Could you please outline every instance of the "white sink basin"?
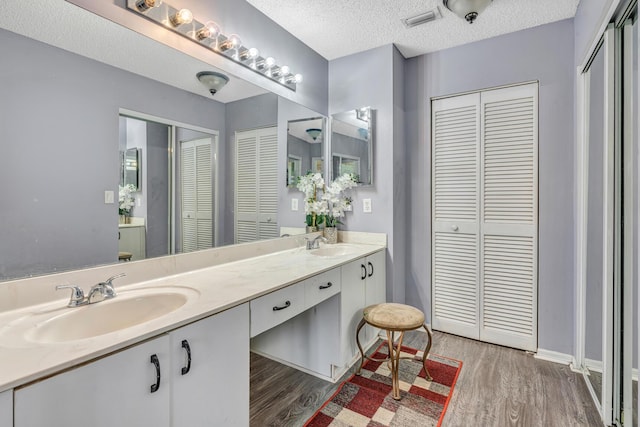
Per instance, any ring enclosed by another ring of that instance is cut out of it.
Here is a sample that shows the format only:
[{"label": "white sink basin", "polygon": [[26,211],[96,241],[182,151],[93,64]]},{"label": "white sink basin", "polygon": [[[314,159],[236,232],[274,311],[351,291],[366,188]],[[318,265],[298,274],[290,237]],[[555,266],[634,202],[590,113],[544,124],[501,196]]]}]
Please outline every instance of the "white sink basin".
[{"label": "white sink basin", "polygon": [[67,308],[55,311],[56,315],[43,319],[40,315],[37,322],[25,331],[24,336],[27,340],[42,343],[52,343],[86,339],[125,329],[163,316],[177,310],[199,294],[196,290],[180,287],[172,287],[127,291],[120,292],[115,298],[97,303],[75,308]]},{"label": "white sink basin", "polygon": [[334,244],[330,245],[325,245],[317,249],[310,250],[309,253],[312,255],[323,257],[336,257],[349,255],[355,253],[357,250],[357,248],[351,245],[347,244]]}]

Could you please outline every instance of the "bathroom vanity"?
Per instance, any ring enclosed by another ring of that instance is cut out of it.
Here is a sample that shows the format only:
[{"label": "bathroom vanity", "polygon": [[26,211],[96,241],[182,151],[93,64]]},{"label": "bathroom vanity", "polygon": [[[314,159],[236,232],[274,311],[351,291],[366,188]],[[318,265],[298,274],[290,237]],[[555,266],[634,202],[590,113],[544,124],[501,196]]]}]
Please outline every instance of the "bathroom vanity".
[{"label": "bathroom vanity", "polygon": [[[27,306],[28,297],[14,298],[17,308],[0,313],[0,365],[13,368],[0,371],[0,427],[6,422],[16,427],[49,425],[86,426],[89,415],[93,426],[136,425],[172,426],[205,424],[242,426],[249,425],[249,350],[334,382],[359,358],[354,332],[364,306],[385,301],[386,236],[361,233],[343,234],[348,243],[324,246],[317,250],[305,250],[299,236],[175,256],[67,273],[63,277],[45,276],[30,285],[47,289],[56,280],[84,280],[113,272],[126,272],[128,281],[116,287],[118,296],[112,300],[77,308],[67,308],[60,294],[48,292],[52,299]],[[84,323],[82,310],[96,310],[101,304],[106,319],[94,318]],[[0,293],[15,291],[19,287],[0,283]],[[368,345],[375,340],[376,330],[367,330],[366,335]],[[157,277],[146,277],[144,271],[164,271]],[[5,421],[6,408],[13,412],[13,421]],[[98,328],[99,334],[93,336],[91,327]],[[117,304],[117,311],[111,312],[109,306]]]}]

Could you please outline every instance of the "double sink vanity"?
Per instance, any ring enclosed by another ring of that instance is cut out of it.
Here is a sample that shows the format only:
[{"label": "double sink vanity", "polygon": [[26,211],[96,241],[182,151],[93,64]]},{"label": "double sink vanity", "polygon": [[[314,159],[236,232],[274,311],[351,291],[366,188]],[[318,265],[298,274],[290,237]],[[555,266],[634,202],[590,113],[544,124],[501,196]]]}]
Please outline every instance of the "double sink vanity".
[{"label": "double sink vanity", "polygon": [[[327,380],[336,381],[360,355],[353,336],[364,306],[385,301],[386,236],[382,234],[343,232],[340,244],[306,250],[303,235],[140,261],[0,283],[0,427],[20,427],[50,425],[78,426],[149,425],[159,426],[204,425],[249,426],[249,358],[252,351]],[[68,308],[68,290],[55,291],[56,285],[77,285],[88,291],[89,285],[120,273],[127,275],[112,281],[117,296],[91,304]],[[374,342],[377,334],[372,328],[363,333],[368,345]]]}]

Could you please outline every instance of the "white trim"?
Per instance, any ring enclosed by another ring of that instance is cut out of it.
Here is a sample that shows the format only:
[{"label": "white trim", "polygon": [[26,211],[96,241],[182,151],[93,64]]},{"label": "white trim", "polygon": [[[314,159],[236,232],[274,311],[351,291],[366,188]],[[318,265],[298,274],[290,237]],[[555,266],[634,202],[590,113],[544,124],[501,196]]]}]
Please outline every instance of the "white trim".
[{"label": "white trim", "polygon": [[585,244],[587,233],[587,218],[588,196],[587,186],[588,178],[588,169],[589,137],[586,127],[588,120],[590,95],[588,90],[590,83],[590,74],[583,71],[582,67],[577,67],[577,74],[577,121],[576,138],[577,146],[576,161],[577,187],[575,244],[576,250],[575,272],[576,282],[576,325],[575,348],[575,358],[577,366],[582,367],[584,363],[585,353],[586,321],[586,275],[587,249]]},{"label": "white trim", "polygon": [[582,59],[579,66],[580,70],[584,71],[597,48],[601,38],[608,26],[620,4],[623,0],[606,0],[610,2],[609,7],[599,22],[597,31],[593,33],[593,38],[585,55]]},{"label": "white trim", "polygon": [[604,80],[604,160],[603,187],[604,213],[603,218],[604,240],[602,284],[603,282],[602,307],[603,330],[602,337],[603,371],[602,386],[602,419],[605,424],[610,425],[613,421],[613,375],[611,375],[613,367],[613,281],[615,268],[614,263],[614,249],[615,221],[614,205],[615,179],[614,168],[615,158],[615,30],[611,24],[604,35],[603,49],[605,57]]},{"label": "white trim", "polygon": [[588,359],[585,359],[585,364],[584,366],[590,371],[601,373],[603,373],[603,362],[598,360],[590,359],[586,358]]},{"label": "white trim", "polygon": [[152,121],[155,122],[188,129],[204,133],[208,133],[214,135],[219,136],[219,131],[194,125],[165,118],[131,110],[120,108],[119,110],[119,114],[148,121]]},{"label": "white trim", "polygon": [[565,365],[575,365],[576,361],[572,355],[551,350],[542,349],[538,349],[534,356],[535,359],[542,360]]}]

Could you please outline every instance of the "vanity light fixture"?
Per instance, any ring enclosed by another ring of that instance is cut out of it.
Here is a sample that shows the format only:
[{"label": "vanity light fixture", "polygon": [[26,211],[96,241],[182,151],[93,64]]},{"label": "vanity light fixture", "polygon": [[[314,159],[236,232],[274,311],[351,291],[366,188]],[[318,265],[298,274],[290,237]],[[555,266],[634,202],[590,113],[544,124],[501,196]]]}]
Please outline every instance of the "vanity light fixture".
[{"label": "vanity light fixture", "polygon": [[306,130],[306,133],[312,138],[314,142],[316,142],[322,131],[321,129],[317,128],[310,128]]},{"label": "vanity light fixture", "polygon": [[262,57],[257,49],[243,46],[240,37],[234,34],[228,36],[223,34],[217,23],[213,21],[199,21],[194,18],[192,12],[187,9],[176,9],[162,0],[127,0],[127,8],[136,13],[167,29],[171,30],[187,38],[200,45],[232,60],[241,65],[251,69],[255,72],[294,91],[303,80],[302,75],[292,73],[288,66],[278,66],[275,59],[269,56]]},{"label": "vanity light fixture", "polygon": [[143,12],[144,12],[151,8],[158,7],[162,4],[162,0],[137,0],[136,3],[136,7],[138,11]]},{"label": "vanity light fixture", "polygon": [[471,24],[474,22],[477,17],[493,0],[443,0],[444,6],[451,11]]},{"label": "vanity light fixture", "polygon": [[177,27],[184,24],[190,24],[193,20],[193,16],[191,11],[187,9],[182,9],[170,16],[169,21],[173,27]]},{"label": "vanity light fixture", "polygon": [[217,72],[209,71],[203,71],[196,74],[198,79],[209,91],[213,96],[223,87],[229,82],[229,78],[225,75]]}]

